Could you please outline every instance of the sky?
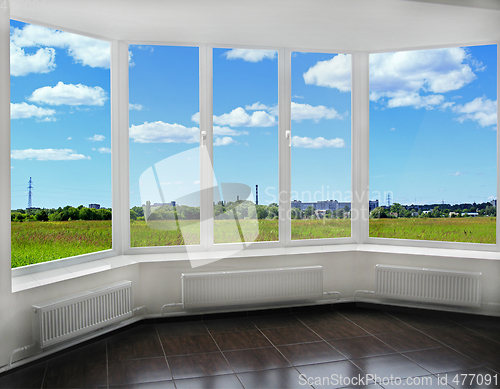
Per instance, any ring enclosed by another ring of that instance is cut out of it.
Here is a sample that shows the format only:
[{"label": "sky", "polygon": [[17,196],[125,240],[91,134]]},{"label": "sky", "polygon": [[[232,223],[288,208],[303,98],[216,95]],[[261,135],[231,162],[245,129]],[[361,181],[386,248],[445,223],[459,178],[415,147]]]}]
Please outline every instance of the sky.
[{"label": "sky", "polygon": [[[404,204],[480,202],[496,197],[496,45],[370,55],[370,197],[384,204],[388,192],[392,201]],[[40,27],[11,21],[12,209],[26,208],[28,199],[28,180],[33,179],[33,206],[45,208],[95,203],[111,207],[109,43]],[[197,47],[130,45],[130,60],[130,205],[141,205],[146,197],[156,201],[175,201],[199,190],[199,52]],[[259,184],[259,204],[278,202],[278,56],[277,51],[215,48],[213,54],[214,175],[216,182],[245,184],[254,192]],[[291,180],[292,198],[306,202],[333,199],[351,201],[351,55],[293,52],[292,57],[292,173]],[[219,194],[223,200],[233,200],[238,191]]]}]

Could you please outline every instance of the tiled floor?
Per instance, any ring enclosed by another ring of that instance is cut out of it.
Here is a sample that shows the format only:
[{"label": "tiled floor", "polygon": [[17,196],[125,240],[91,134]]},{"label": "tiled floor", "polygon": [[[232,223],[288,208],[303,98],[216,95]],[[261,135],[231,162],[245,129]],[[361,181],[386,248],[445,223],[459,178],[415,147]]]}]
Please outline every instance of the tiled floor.
[{"label": "tiled floor", "polygon": [[403,313],[362,308],[346,304],[303,309],[251,312],[231,317],[197,316],[186,322],[149,322],[124,329],[28,366],[0,376],[0,388],[136,388],[140,389],[173,388],[338,388],[345,387],[374,389],[401,387],[424,388],[500,388],[500,319],[461,315],[448,315],[432,312]]}]

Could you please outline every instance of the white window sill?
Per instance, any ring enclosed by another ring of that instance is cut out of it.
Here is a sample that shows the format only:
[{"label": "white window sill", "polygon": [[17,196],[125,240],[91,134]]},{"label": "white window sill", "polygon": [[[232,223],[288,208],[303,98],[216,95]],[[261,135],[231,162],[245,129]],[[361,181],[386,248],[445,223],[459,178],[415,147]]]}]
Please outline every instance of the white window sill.
[{"label": "white window sill", "polygon": [[216,251],[189,253],[144,254],[116,256],[58,268],[29,274],[19,274],[12,277],[12,293],[67,280],[121,267],[144,263],[180,261],[193,261],[192,264],[210,263],[222,258],[247,258],[267,256],[274,256],[346,252],[382,253],[408,255],[431,256],[485,260],[500,260],[500,252],[452,249],[366,244],[362,245],[352,244],[344,244],[340,245],[309,246],[244,250],[236,252],[226,251]]}]

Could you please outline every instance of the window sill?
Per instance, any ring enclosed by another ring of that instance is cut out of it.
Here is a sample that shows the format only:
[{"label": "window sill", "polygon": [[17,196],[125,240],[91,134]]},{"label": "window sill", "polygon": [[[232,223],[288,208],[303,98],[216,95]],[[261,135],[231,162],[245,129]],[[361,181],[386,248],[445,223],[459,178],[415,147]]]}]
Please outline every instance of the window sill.
[{"label": "window sill", "polygon": [[267,256],[275,256],[343,252],[385,253],[391,254],[427,256],[484,260],[500,260],[500,252],[450,249],[372,244],[344,244],[342,245],[308,246],[279,248],[270,248],[243,250],[237,252],[220,250],[190,253],[142,254],[116,256],[67,266],[29,274],[13,274],[12,281],[12,289],[13,293],[92,274],[108,270],[143,263],[182,261],[191,261],[191,265],[195,267],[218,260],[226,258],[247,258]]}]

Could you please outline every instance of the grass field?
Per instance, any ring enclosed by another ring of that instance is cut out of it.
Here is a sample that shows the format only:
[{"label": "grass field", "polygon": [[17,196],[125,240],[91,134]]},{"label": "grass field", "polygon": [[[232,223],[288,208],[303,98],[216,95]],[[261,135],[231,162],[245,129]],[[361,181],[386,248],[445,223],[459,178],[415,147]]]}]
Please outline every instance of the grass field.
[{"label": "grass field", "polygon": [[496,241],[496,217],[470,217],[468,218],[442,218],[438,219],[416,218],[384,219],[371,219],[369,224],[370,230],[370,237],[423,240],[477,243],[487,243],[494,244]]},{"label": "grass field", "polygon": [[82,254],[111,249],[111,221],[65,221],[61,222],[25,222],[21,223],[11,222],[11,262],[13,268]]},{"label": "grass field", "polygon": [[[65,221],[63,222],[12,222],[12,268],[16,267],[105,250],[111,248],[111,221]],[[482,243],[495,243],[496,235],[496,217],[482,217],[481,218],[411,219],[370,219],[370,236],[387,238]],[[142,247],[200,244],[199,221],[179,221],[182,234],[174,221],[164,221],[152,222],[149,227],[144,221],[133,221],[131,225],[131,247]],[[244,220],[240,222],[240,229],[235,228],[233,220],[217,220],[214,229],[214,243],[224,243],[241,242],[240,231],[248,241],[275,241],[279,239],[278,220],[258,220],[258,231],[253,221]],[[292,240],[348,237],[351,233],[351,219],[334,219],[332,220],[292,220]]]}]

